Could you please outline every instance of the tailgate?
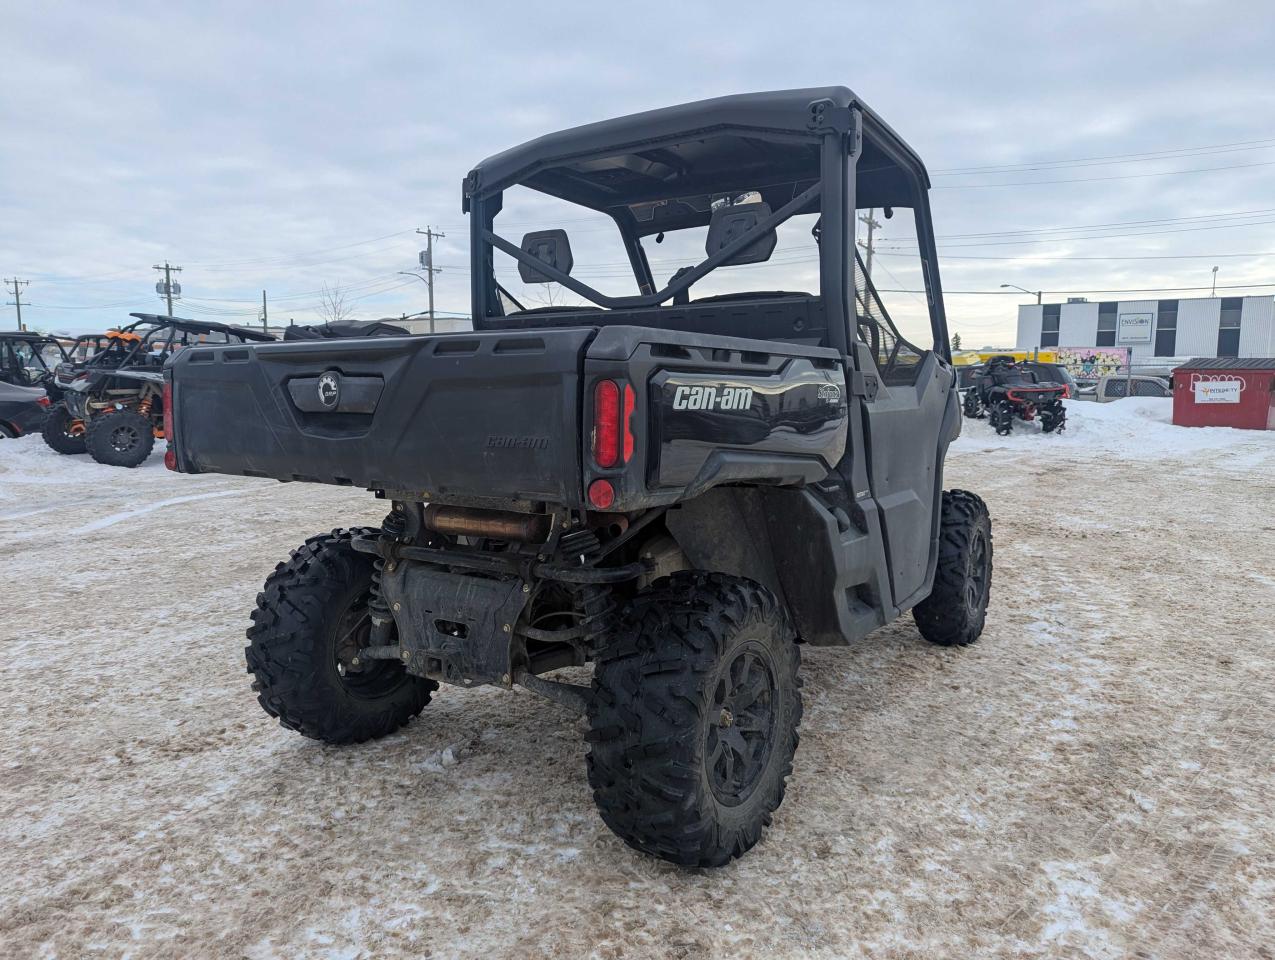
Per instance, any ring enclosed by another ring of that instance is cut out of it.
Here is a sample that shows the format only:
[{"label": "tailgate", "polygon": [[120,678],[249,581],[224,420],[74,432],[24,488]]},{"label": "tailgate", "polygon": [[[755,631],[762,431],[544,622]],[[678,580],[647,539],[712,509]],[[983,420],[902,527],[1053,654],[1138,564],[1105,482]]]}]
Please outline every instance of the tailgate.
[{"label": "tailgate", "polygon": [[184,472],[213,472],[447,495],[496,497],[573,503],[580,501],[579,372],[591,329],[563,329],[530,334],[498,332],[189,348],[178,353],[171,362],[177,467]]}]

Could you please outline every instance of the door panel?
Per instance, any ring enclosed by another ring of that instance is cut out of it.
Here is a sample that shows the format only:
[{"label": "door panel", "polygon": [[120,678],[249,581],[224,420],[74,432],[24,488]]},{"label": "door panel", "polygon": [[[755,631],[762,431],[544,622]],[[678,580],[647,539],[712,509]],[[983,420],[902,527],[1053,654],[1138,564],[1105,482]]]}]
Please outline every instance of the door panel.
[{"label": "door panel", "polygon": [[[954,373],[930,350],[923,355],[914,384],[880,384],[875,396],[863,402],[867,427],[868,473],[872,494],[880,509],[885,535],[894,604],[901,608],[909,606],[928,585],[930,557],[937,513],[934,499],[941,467],[938,455]],[[872,365],[868,350],[860,351],[860,360]]]}]

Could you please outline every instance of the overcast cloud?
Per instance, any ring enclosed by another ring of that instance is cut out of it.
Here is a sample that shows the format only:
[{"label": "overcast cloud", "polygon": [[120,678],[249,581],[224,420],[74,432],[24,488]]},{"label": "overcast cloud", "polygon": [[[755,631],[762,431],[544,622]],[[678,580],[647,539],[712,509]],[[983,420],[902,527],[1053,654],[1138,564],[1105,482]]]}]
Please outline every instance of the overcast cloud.
[{"label": "overcast cloud", "polygon": [[[439,309],[463,314],[469,309],[460,180],[476,160],[545,131],[633,111],[734,92],[843,83],[876,108],[919,152],[931,170],[950,325],[970,344],[1012,341],[1015,310],[1022,297],[960,295],[1013,282],[1060,300],[1069,293],[1207,285],[1217,263],[1219,285],[1275,283],[1275,17],[1271,3],[865,4],[854,3],[598,4],[70,3],[5,3],[0,52],[0,276],[27,278],[25,320],[45,329],[94,330],[118,323],[129,310],[157,310],[154,262],[182,264],[183,314],[253,322],[262,288],[269,290],[272,321],[315,321],[316,291],[324,282],[348,286],[362,319],[421,310],[425,286],[396,272],[415,267],[419,226],[441,226]],[[1192,155],[957,176],[941,173],[956,168],[1204,149]],[[1096,230],[1089,225],[1174,220]],[[897,225],[887,224],[880,241],[888,249]],[[1260,210],[1239,218],[1181,220]],[[1100,233],[1142,234],[1095,240]]]}]

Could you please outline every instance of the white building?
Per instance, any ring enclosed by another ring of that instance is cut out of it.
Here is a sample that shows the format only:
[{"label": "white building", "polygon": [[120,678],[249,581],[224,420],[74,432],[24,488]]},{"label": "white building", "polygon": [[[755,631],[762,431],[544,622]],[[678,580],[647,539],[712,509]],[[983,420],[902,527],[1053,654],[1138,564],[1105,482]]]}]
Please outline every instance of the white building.
[{"label": "white building", "polygon": [[1088,347],[1129,348],[1133,366],[1161,358],[1186,357],[1275,357],[1275,297],[1269,296],[1093,302],[1083,300],[1019,306],[1016,349]]}]

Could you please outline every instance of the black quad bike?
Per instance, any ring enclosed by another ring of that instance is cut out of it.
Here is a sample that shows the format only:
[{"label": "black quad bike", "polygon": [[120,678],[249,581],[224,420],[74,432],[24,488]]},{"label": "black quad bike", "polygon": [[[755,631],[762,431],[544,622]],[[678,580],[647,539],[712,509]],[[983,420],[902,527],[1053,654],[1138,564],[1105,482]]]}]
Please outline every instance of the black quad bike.
[{"label": "black quad bike", "polygon": [[58,366],[53,384],[60,394],[46,421],[43,434],[47,444],[62,453],[88,452],[99,464],[136,468],[150,456],[156,438],[165,438],[164,363],[180,349],[199,344],[237,344],[272,341],[276,338],[264,332],[217,323],[133,312],[136,321],[120,329],[108,331],[85,361],[70,360]]},{"label": "black quad bike", "polygon": [[1028,423],[1038,419],[1043,433],[1062,432],[1066,423],[1066,411],[1063,401],[1068,395],[1067,384],[1042,378],[1042,374],[1031,361],[1016,362],[1011,356],[996,356],[974,369],[968,389],[964,392],[963,409],[965,416],[977,419],[987,418],[997,435],[1010,435],[1015,418]]},{"label": "black quad bike", "polygon": [[[384,523],[312,536],[269,576],[251,618],[246,656],[261,707],[285,727],[332,744],[386,736],[420,713],[441,685],[523,687],[588,716],[588,778],[603,821],[630,846],[681,865],[722,865],[755,845],[784,797],[802,718],[799,645],[850,645],[910,610],[923,637],[939,645],[969,645],[983,631],[992,573],[992,533],[986,505],[974,493],[942,489],[944,457],[961,426],[922,161],[848,89],[836,87],[726,97],[611,120],[542,137],[481,162],[463,182],[463,209],[470,217],[473,332],[187,349],[167,366],[174,404],[170,443],[175,469],[366,487],[387,503]],[[853,252],[855,210],[872,207],[914,217],[930,309],[923,347],[901,337]],[[513,241],[501,234],[501,208],[530,189],[613,223],[631,266],[631,293],[604,293],[577,277],[568,233],[549,226]],[[819,266],[817,290],[769,290],[763,269],[786,222]],[[556,283],[583,303],[522,309],[513,290],[519,286]],[[550,672],[592,662],[592,684],[570,684]],[[714,293],[693,299],[690,288],[711,274]],[[646,257],[650,240],[669,240],[658,262]],[[668,282],[652,275],[655,263],[668,264]],[[682,243],[683,267],[665,251]]]}]

